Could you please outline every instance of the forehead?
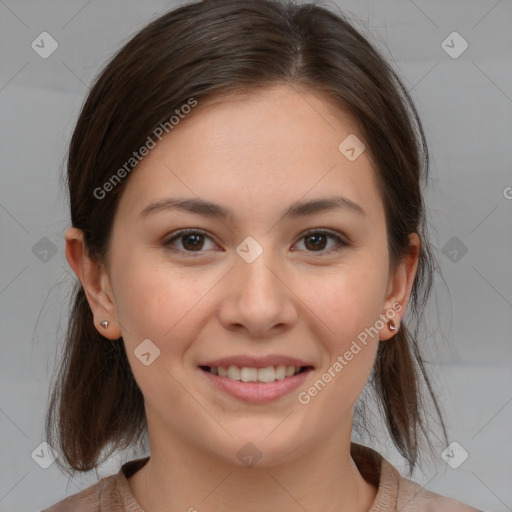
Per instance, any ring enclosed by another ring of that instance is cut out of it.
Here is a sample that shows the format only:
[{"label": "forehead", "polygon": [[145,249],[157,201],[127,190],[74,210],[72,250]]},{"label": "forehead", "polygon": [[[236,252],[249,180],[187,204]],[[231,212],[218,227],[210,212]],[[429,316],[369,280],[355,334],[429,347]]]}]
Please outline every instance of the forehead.
[{"label": "forehead", "polygon": [[249,94],[228,96],[201,102],[166,135],[149,152],[132,172],[119,204],[118,213],[122,216],[139,214],[149,203],[170,197],[194,197],[224,204],[241,214],[252,215],[281,211],[284,205],[300,199],[339,193],[358,203],[364,203],[376,216],[383,212],[371,161],[365,150],[357,159],[350,161],[339,148],[340,143],[350,137],[362,138],[356,128],[356,124],[349,114],[324,95],[289,85],[279,85]]}]

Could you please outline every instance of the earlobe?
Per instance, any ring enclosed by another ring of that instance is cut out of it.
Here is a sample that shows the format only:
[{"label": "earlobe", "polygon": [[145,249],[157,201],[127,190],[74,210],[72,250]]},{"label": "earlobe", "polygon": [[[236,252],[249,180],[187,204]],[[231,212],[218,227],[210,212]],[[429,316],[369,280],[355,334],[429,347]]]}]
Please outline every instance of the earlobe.
[{"label": "earlobe", "polygon": [[418,267],[421,243],[421,241],[417,233],[411,233],[409,237],[410,241],[409,252],[403,259],[394,273],[390,276],[383,315],[389,320],[381,331],[380,340],[387,340],[396,335],[399,329],[399,325],[407,307]]},{"label": "earlobe", "polygon": [[112,339],[117,339],[122,336],[117,320],[117,314],[111,291],[109,284],[109,279],[103,265],[89,255],[83,239],[83,232],[75,227],[71,227],[65,232],[66,245],[65,252],[68,263],[80,281],[85,292],[90,307],[94,317],[94,322],[97,329],[103,336]]}]

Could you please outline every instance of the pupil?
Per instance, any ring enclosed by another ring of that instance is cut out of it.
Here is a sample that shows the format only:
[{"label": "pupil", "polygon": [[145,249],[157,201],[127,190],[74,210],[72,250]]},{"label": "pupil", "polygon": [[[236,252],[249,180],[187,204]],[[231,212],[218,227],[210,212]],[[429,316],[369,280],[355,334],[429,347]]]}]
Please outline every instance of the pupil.
[{"label": "pupil", "polygon": [[[182,238],[185,240],[184,244],[183,244],[186,249],[190,248],[194,249],[201,248],[201,244],[202,240],[200,239],[203,235],[196,234],[192,234],[190,235],[186,235]],[[194,241],[189,247],[187,247],[189,239],[195,239],[195,243]]]},{"label": "pupil", "polygon": [[[314,239],[317,241],[313,243],[313,248],[319,249],[318,248],[322,249],[323,248],[323,244],[322,243],[318,244],[319,240],[320,239],[324,239],[323,241],[325,242],[325,235],[321,234],[316,234],[318,235],[310,235],[306,237],[306,240]],[[308,245],[306,241],[306,246]]]}]

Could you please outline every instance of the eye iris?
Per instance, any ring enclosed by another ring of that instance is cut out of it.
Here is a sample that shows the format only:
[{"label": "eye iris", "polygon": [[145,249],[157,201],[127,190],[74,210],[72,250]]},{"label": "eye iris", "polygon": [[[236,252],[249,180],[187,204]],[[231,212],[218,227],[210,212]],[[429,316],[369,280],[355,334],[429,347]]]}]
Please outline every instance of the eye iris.
[{"label": "eye iris", "polygon": [[[306,236],[306,247],[310,248],[307,241],[311,239],[316,240],[316,242],[313,242],[313,249],[323,249],[325,245],[326,235],[324,234],[312,234],[314,235],[310,235]],[[318,243],[320,238],[324,243],[323,245],[320,241],[320,246]]]},{"label": "eye iris", "polygon": [[[183,243],[183,247],[186,249],[190,249],[194,250],[198,248],[201,249],[204,242],[203,237],[204,239],[203,235],[199,234],[189,234],[187,235],[183,235],[182,237]],[[187,241],[191,239],[194,239],[195,241],[196,242],[192,242],[191,246],[187,247],[188,242]]]}]

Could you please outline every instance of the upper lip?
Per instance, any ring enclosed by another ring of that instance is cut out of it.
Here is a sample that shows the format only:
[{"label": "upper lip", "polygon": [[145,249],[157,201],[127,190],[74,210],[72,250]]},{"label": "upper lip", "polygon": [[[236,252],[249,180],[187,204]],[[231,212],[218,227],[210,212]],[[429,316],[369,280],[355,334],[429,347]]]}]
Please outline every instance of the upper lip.
[{"label": "upper lip", "polygon": [[198,364],[198,366],[219,367],[227,367],[231,366],[255,368],[262,368],[272,366],[277,366],[282,365],[299,367],[308,366],[313,367],[312,364],[296,358],[283,355],[270,355],[260,356],[241,355],[237,356],[225,357],[217,359],[205,361]]}]

